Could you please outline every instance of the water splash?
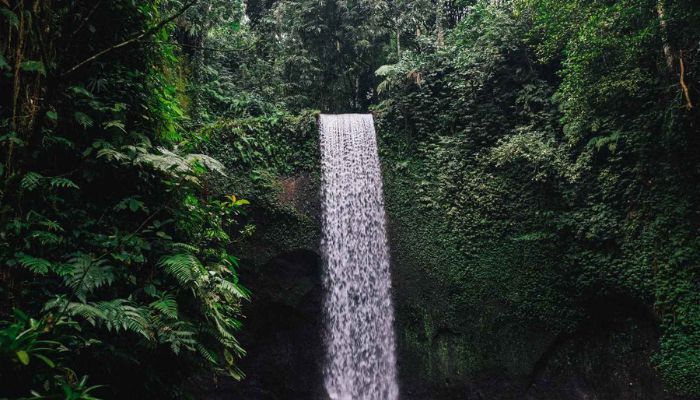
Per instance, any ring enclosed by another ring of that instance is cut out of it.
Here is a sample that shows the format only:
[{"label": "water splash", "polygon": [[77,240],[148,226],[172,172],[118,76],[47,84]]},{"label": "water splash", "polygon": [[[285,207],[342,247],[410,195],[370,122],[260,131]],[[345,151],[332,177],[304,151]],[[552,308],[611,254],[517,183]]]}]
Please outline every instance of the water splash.
[{"label": "water splash", "polygon": [[325,264],[324,276],[327,360],[324,371],[325,388],[331,400],[394,400],[398,399],[389,260],[381,177],[374,126],[372,116],[363,114],[344,114],[340,115],[321,115],[319,121],[322,164],[323,235],[322,246]]}]

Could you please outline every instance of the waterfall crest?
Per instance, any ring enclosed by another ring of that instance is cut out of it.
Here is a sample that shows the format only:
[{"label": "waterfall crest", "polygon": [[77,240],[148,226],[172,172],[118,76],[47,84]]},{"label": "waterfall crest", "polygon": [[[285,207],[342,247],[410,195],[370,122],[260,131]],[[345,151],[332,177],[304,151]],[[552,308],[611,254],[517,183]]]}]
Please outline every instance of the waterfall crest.
[{"label": "waterfall crest", "polygon": [[343,114],[339,115],[320,115],[319,122],[322,174],[323,227],[322,248],[324,259],[324,300],[326,347],[327,356],[324,371],[325,388],[331,400],[396,400],[398,396],[389,259],[381,176],[373,118],[368,114]]}]

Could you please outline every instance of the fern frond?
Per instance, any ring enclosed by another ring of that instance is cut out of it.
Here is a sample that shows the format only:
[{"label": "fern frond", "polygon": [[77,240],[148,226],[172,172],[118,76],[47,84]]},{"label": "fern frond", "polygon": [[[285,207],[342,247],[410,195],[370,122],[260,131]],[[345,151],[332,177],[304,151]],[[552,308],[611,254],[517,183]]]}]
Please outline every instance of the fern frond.
[{"label": "fern frond", "polygon": [[246,375],[245,374],[241,369],[235,366],[227,368],[227,371],[230,377],[236,380],[236,381],[240,381],[244,379]]},{"label": "fern frond", "polygon": [[63,238],[51,232],[45,231],[32,231],[28,236],[36,240],[43,245],[47,245],[58,244],[62,242]]},{"label": "fern frond", "polygon": [[223,336],[220,333],[218,327],[214,324],[207,324],[199,327],[198,331],[200,336],[205,336],[210,337],[215,340],[224,347],[229,349],[239,356],[245,356],[247,352],[241,347],[237,339],[229,335]]},{"label": "fern frond", "polygon": [[193,325],[183,321],[181,321],[176,323],[162,326],[158,329],[158,342],[170,344],[171,349],[175,354],[179,353],[181,348],[184,348],[190,351],[195,351],[199,342],[197,338],[196,330]]},{"label": "fern frond", "polygon": [[217,356],[215,352],[209,349],[202,344],[198,342],[195,346],[200,355],[212,364],[218,364]]},{"label": "fern frond", "polygon": [[94,305],[103,313],[104,317],[101,321],[109,331],[129,331],[137,333],[149,340],[153,340],[153,336],[150,332],[152,327],[148,315],[148,310],[144,308],[135,306],[125,299],[115,299],[115,300],[99,302]]},{"label": "fern frond", "polygon": [[163,172],[172,173],[172,172],[185,173],[192,173],[191,167],[186,158],[185,158],[160,146],[157,150],[161,153],[159,154],[146,152],[137,156],[136,161],[140,163],[149,164],[154,168]]},{"label": "fern frond", "polygon": [[109,148],[105,148],[97,151],[97,158],[104,158],[110,161],[114,161],[121,162],[128,160],[129,158],[127,155],[114,149]]},{"label": "fern frond", "polygon": [[242,286],[236,283],[222,278],[218,278],[218,281],[216,286],[218,290],[223,292],[228,293],[238,298],[250,300],[250,294],[249,290]]},{"label": "fern frond", "polygon": [[209,170],[221,174],[222,176],[226,176],[226,167],[219,161],[209,156],[202,154],[190,154],[186,156],[186,159],[190,164],[194,162],[198,162]]},{"label": "fern frond", "polygon": [[69,302],[65,298],[59,297],[46,303],[43,310],[59,310],[72,317],[79,317],[85,320],[94,326],[103,326],[109,331],[130,331],[141,335],[151,342],[154,338],[152,332],[154,328],[147,308],[134,306],[128,299],[117,299],[92,303],[88,302]]},{"label": "fern frond", "polygon": [[172,248],[185,251],[190,253],[194,253],[198,251],[198,247],[185,243],[175,242],[170,245]]},{"label": "fern frond", "polygon": [[149,306],[169,318],[174,319],[178,319],[178,305],[175,299],[172,295],[166,294],[163,298],[151,303]]},{"label": "fern frond", "polygon": [[77,123],[86,128],[93,126],[94,122],[94,121],[90,116],[85,113],[81,112],[74,112],[74,117]]},{"label": "fern frond", "polygon": [[376,77],[377,76],[382,76],[382,77],[391,75],[397,71],[397,66],[394,64],[390,64],[388,65],[383,65],[378,68],[375,72]]},{"label": "fern frond", "polygon": [[46,227],[49,231],[58,232],[63,232],[64,230],[62,226],[57,222],[44,217],[43,216],[43,220],[39,222],[39,224]]},{"label": "fern frond", "polygon": [[203,268],[202,264],[193,254],[182,253],[163,257],[159,262],[159,265],[163,267],[167,273],[171,275],[182,284],[188,284],[196,281],[197,277],[201,275]]},{"label": "fern frond", "polygon": [[91,293],[95,290],[106,285],[110,285],[115,281],[115,277],[112,266],[105,265],[106,260],[94,260],[90,255],[84,255],[72,258],[68,264],[69,268],[69,272],[64,275],[64,281],[68,287],[72,289],[81,300],[85,301],[85,296]]},{"label": "fern frond", "polygon": [[29,172],[21,179],[20,187],[25,190],[31,191],[39,187],[45,178],[44,176],[38,173],[34,172]]},{"label": "fern frond", "polygon": [[50,185],[55,188],[72,188],[79,189],[79,186],[72,181],[72,180],[62,177],[55,177],[50,179]]},{"label": "fern frond", "polygon": [[70,302],[61,296],[46,303],[44,307],[44,311],[55,310],[64,311],[66,315],[73,316],[77,316],[82,318],[89,322],[92,325],[96,325],[97,321],[103,320],[107,317],[100,308],[93,304],[81,302]]},{"label": "fern frond", "polygon": [[191,176],[196,175],[196,165],[203,166],[208,170],[213,171],[225,176],[226,167],[220,162],[209,156],[202,154],[190,154],[183,156],[162,147],[157,148],[158,153],[148,152],[138,152],[135,158],[135,163],[149,165],[155,169],[168,174],[187,175]]},{"label": "fern frond", "polygon": [[18,253],[16,256],[18,263],[32,272],[37,274],[42,275],[46,274],[52,266],[51,262],[45,259],[41,258],[33,257],[23,253]]}]

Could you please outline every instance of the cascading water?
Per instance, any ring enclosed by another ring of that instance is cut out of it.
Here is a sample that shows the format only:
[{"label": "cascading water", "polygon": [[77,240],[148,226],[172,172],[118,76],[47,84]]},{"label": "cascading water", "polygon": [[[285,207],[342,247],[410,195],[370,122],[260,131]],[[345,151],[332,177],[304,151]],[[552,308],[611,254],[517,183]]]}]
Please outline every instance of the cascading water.
[{"label": "cascading water", "polygon": [[368,114],[344,114],[340,115],[321,115],[319,120],[322,166],[323,235],[322,246],[325,263],[324,275],[327,359],[324,372],[325,388],[331,400],[394,400],[398,399],[389,258],[381,177],[373,118]]}]

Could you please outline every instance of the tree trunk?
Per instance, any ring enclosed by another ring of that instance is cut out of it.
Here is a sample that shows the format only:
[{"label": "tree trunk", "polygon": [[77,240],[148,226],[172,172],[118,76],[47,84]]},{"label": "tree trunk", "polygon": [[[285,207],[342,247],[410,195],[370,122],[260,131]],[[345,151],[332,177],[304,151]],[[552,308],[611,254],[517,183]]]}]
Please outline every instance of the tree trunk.
[{"label": "tree trunk", "polygon": [[673,51],[669,41],[668,29],[665,12],[664,0],[658,0],[656,9],[659,20],[664,56],[665,54],[666,64],[670,72],[673,70],[674,60]]},{"label": "tree trunk", "polygon": [[397,55],[400,60],[401,57],[401,53],[400,34],[400,29],[398,28],[397,27],[396,36]]},{"label": "tree trunk", "polygon": [[438,48],[444,46],[444,32],[446,23],[445,8],[445,0],[438,0],[436,6],[437,8],[436,13],[436,44]]}]

